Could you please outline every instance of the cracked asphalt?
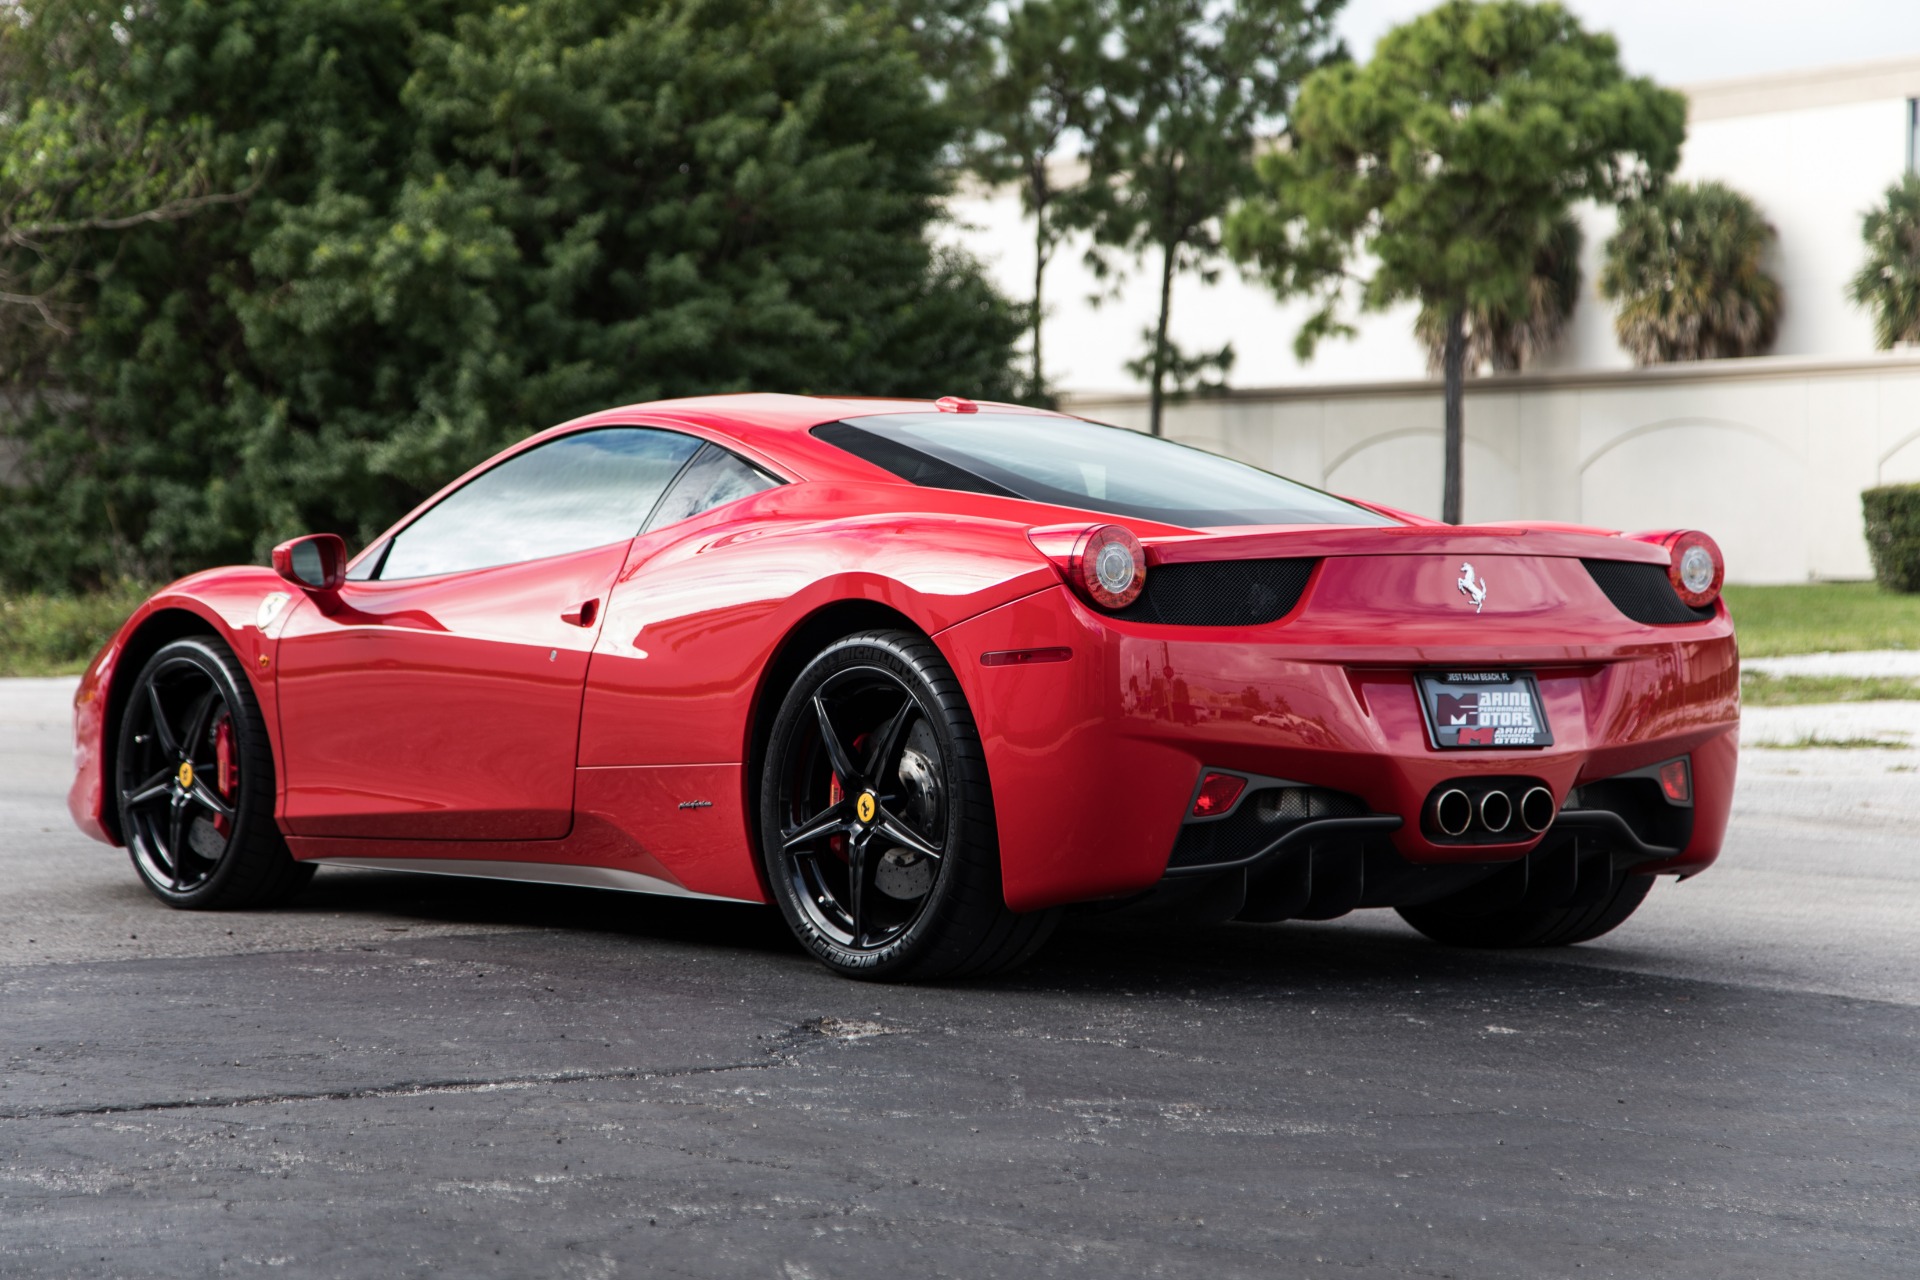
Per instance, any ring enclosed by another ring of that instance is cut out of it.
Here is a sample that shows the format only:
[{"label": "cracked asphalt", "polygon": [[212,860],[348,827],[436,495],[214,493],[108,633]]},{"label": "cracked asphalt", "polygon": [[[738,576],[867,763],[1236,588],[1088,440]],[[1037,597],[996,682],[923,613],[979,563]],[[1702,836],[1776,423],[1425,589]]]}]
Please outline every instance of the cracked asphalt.
[{"label": "cracked asphalt", "polygon": [[1920,1272],[1920,881],[1911,829],[1920,787],[1904,752],[1750,752],[1728,851],[1718,869],[1682,886],[1663,882],[1639,916],[1605,941],[1565,951],[1494,955],[1442,951],[1378,912],[1329,923],[1160,933],[1083,925],[999,984],[887,989],[834,980],[795,950],[769,912],[721,905],[328,870],[283,912],[204,916],[170,911],[141,892],[121,854],[78,837],[65,818],[67,681],[0,681],[0,905],[0,1276],[704,1276],[725,1277],[1005,1276],[1910,1277]]}]

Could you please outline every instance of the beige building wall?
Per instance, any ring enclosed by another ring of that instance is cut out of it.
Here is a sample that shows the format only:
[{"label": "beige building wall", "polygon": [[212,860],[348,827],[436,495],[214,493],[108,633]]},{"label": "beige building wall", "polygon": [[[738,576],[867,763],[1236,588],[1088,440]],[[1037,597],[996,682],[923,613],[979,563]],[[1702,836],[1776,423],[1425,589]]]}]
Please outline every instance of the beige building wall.
[{"label": "beige building wall", "polygon": [[[1880,483],[1920,482],[1920,352],[1904,351],[1851,361],[1778,357],[1642,370],[1531,374],[1471,380],[1466,388],[1465,510],[1471,522],[1531,519],[1591,524],[1628,531],[1696,526],[1714,536],[1726,552],[1730,581],[1755,584],[1866,578],[1872,573],[1862,532],[1860,491]],[[1439,514],[1443,407],[1437,382],[1413,381],[1365,386],[1286,387],[1181,404],[1168,411],[1169,436],[1341,493],[1429,516]],[[1147,424],[1144,398],[1071,397],[1068,411],[1138,429]]]}]

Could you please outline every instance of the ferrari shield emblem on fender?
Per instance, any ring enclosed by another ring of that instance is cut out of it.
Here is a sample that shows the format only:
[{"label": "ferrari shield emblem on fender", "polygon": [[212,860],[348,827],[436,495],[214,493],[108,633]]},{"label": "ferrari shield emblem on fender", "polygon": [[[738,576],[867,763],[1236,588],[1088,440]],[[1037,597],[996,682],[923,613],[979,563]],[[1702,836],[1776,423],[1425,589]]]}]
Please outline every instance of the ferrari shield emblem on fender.
[{"label": "ferrari shield emblem on fender", "polygon": [[872,792],[866,792],[861,795],[856,804],[856,812],[859,819],[862,823],[869,823],[873,821],[877,810],[876,800]]},{"label": "ferrari shield emblem on fender", "polygon": [[1456,584],[1461,594],[1473,602],[1476,614],[1481,612],[1487,592],[1487,587],[1484,577],[1476,582],[1474,570],[1470,563],[1463,563],[1460,570],[1461,576]]},{"label": "ferrari shield emblem on fender", "polygon": [[256,627],[264,631],[278,619],[290,600],[290,594],[283,592],[273,592],[263,598],[256,612]]}]

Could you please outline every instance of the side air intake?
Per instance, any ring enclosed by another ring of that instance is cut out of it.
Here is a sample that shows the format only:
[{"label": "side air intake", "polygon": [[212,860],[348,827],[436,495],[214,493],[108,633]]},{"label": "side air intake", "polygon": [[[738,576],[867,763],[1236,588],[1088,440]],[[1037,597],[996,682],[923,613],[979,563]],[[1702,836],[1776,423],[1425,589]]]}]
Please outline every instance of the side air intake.
[{"label": "side air intake", "polygon": [[1645,625],[1669,625],[1709,620],[1715,615],[1712,607],[1695,608],[1685,604],[1674,590],[1666,569],[1660,565],[1604,560],[1582,560],[1583,564],[1595,582],[1615,606],[1628,618]]},{"label": "side air intake", "polygon": [[1251,626],[1270,623],[1288,614],[1298,603],[1318,560],[1309,558],[1231,560],[1153,565],[1146,577],[1145,589],[1139,599],[1111,616],[1131,621],[1193,626]]}]

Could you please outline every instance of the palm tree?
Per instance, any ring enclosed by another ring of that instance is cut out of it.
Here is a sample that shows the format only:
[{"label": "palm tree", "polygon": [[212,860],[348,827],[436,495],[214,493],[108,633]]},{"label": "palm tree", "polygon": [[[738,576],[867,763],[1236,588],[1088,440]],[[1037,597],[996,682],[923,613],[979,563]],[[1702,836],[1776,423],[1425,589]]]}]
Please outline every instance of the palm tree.
[{"label": "palm tree", "polygon": [[[1549,225],[1545,239],[1536,251],[1528,289],[1527,314],[1517,317],[1503,308],[1469,307],[1466,312],[1466,348],[1464,366],[1471,374],[1486,365],[1496,372],[1514,372],[1558,341],[1577,306],[1581,283],[1580,256],[1584,238],[1578,223],[1571,214],[1562,214]],[[1447,319],[1445,310],[1428,305],[1422,307],[1415,322],[1416,337],[1426,346],[1430,374],[1443,372]]]},{"label": "palm tree", "polygon": [[1777,234],[1750,199],[1718,182],[1675,185],[1621,208],[1619,228],[1608,241],[1599,285],[1603,296],[1619,304],[1614,327],[1622,344],[1640,365],[1755,355],[1770,347],[1777,333],[1782,302],[1780,285],[1763,264]]},{"label": "palm tree", "polygon": [[1884,205],[1868,211],[1863,220],[1863,236],[1868,248],[1867,261],[1850,283],[1849,296],[1854,303],[1873,309],[1876,343],[1884,350],[1898,343],[1920,343],[1920,174],[1909,173],[1887,190]]}]

